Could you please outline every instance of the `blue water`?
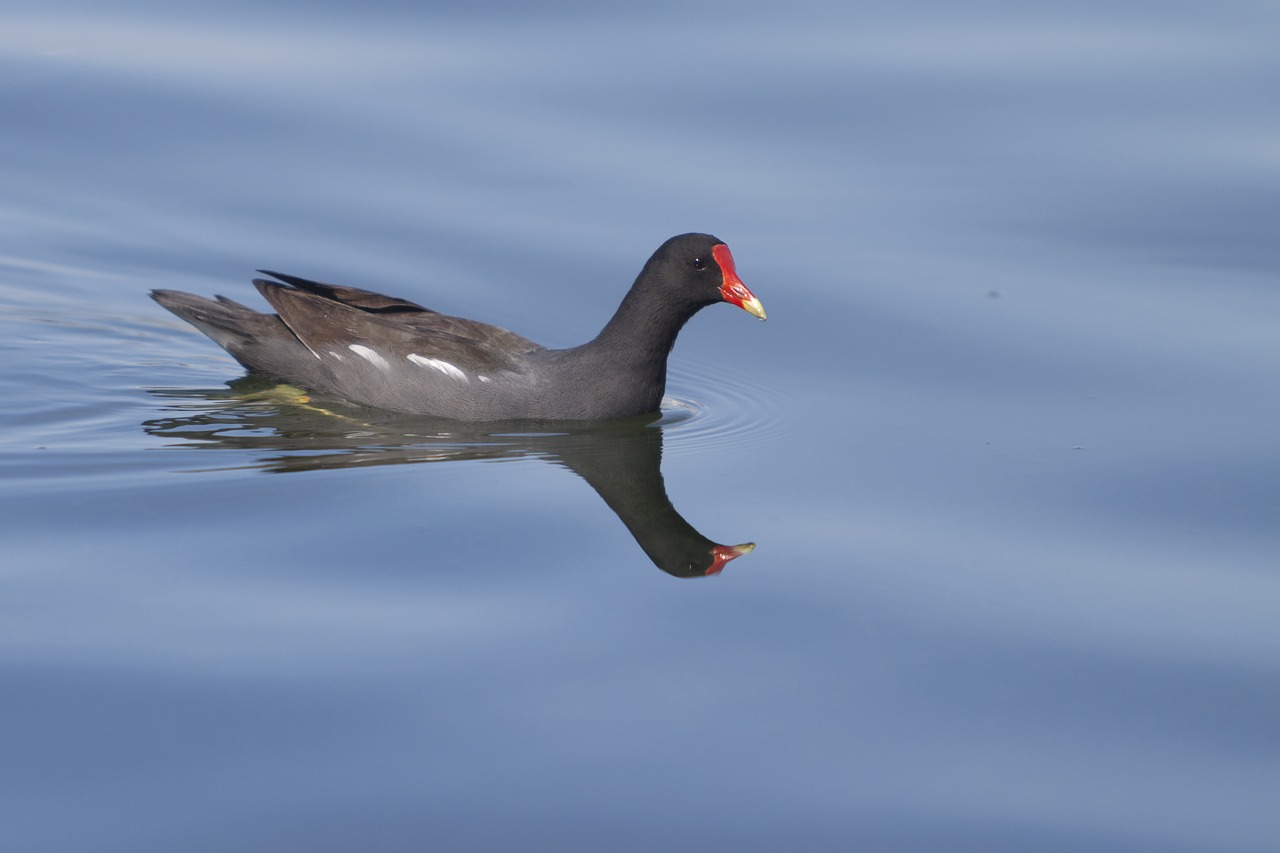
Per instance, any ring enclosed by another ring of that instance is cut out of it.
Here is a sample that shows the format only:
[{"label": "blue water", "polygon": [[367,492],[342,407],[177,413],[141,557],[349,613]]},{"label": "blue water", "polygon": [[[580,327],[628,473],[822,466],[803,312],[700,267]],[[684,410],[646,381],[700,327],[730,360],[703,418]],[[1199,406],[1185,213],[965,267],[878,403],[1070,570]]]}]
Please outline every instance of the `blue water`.
[{"label": "blue water", "polygon": [[[0,15],[0,836],[1,851],[874,850],[1268,851],[1280,845],[1280,147],[1280,8],[1270,3],[684,3],[620,9],[573,3],[446,10],[225,3],[214,9],[138,3],[9,3]],[[659,420],[548,434],[489,432],[295,401],[252,384],[219,348],[145,298],[153,286],[220,294],[261,306],[248,280],[259,267],[380,290],[565,347],[594,336],[654,247],[688,229],[724,238],[769,322],[717,305],[691,321],[673,354],[670,402]],[[691,537],[759,546],[710,578],[682,579],[660,556]]]}]

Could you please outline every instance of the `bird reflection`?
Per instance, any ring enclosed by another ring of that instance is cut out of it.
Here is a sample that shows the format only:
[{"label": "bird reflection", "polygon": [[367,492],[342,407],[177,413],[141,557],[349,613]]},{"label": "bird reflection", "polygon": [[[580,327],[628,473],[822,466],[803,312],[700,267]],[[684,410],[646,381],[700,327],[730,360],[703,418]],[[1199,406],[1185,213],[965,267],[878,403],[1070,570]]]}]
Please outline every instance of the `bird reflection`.
[{"label": "bird reflection", "polygon": [[592,425],[466,424],[357,409],[337,401],[320,401],[294,389],[247,377],[231,384],[230,390],[152,390],[154,395],[171,400],[170,415],[143,422],[146,432],[194,448],[217,447],[253,451],[257,460],[246,466],[274,473],[408,463],[507,459],[533,457],[566,467],[585,480],[617,515],[655,566],[676,577],[699,577],[718,573],[728,562],[754,549],[754,544],[721,545],[703,536],[672,507],[660,469],[664,434],[658,416]]}]

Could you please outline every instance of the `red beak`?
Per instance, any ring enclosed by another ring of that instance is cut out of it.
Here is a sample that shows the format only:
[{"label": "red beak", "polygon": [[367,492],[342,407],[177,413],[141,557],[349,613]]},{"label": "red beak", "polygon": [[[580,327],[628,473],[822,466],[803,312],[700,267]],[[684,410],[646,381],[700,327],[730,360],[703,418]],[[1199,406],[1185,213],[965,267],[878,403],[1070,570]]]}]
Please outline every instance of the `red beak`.
[{"label": "red beak", "polygon": [[761,303],[742,282],[736,272],[734,260],[728,246],[724,244],[716,244],[712,250],[713,257],[722,271],[723,278],[720,293],[724,301],[738,306],[762,320],[767,318]]},{"label": "red beak", "polygon": [[720,573],[727,563],[755,549],[755,543],[746,543],[741,545],[728,546],[724,545],[716,545],[711,550],[713,561],[711,567],[704,572],[708,576]]}]

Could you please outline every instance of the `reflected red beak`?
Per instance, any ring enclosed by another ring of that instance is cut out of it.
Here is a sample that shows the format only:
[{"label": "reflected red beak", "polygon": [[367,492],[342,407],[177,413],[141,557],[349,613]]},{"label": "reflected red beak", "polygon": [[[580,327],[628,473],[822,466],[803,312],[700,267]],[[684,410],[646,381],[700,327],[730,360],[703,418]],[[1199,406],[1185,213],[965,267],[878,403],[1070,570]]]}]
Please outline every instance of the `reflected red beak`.
[{"label": "reflected red beak", "polygon": [[704,574],[709,575],[719,574],[728,562],[754,550],[756,546],[753,542],[731,546],[717,545],[711,549],[713,560],[712,564]]},{"label": "reflected red beak", "polygon": [[767,318],[761,303],[742,282],[736,272],[734,260],[728,246],[724,244],[718,244],[712,248],[713,257],[722,271],[723,277],[720,293],[724,301],[738,306],[762,320]]}]

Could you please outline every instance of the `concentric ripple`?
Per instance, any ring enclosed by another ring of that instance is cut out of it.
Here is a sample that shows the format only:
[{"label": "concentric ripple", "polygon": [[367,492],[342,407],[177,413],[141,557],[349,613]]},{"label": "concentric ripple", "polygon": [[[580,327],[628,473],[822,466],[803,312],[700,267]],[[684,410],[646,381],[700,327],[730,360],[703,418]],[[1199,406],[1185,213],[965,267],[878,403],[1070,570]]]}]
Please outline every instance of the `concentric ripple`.
[{"label": "concentric ripple", "polygon": [[[713,447],[717,449],[745,449],[771,443],[785,430],[784,414],[794,403],[789,391],[779,386],[768,376],[752,376],[713,369],[709,365],[695,368],[683,367],[672,369],[669,375],[668,396],[663,400],[661,424],[667,436],[666,453],[683,453]],[[685,389],[698,389],[689,394]]]}]

